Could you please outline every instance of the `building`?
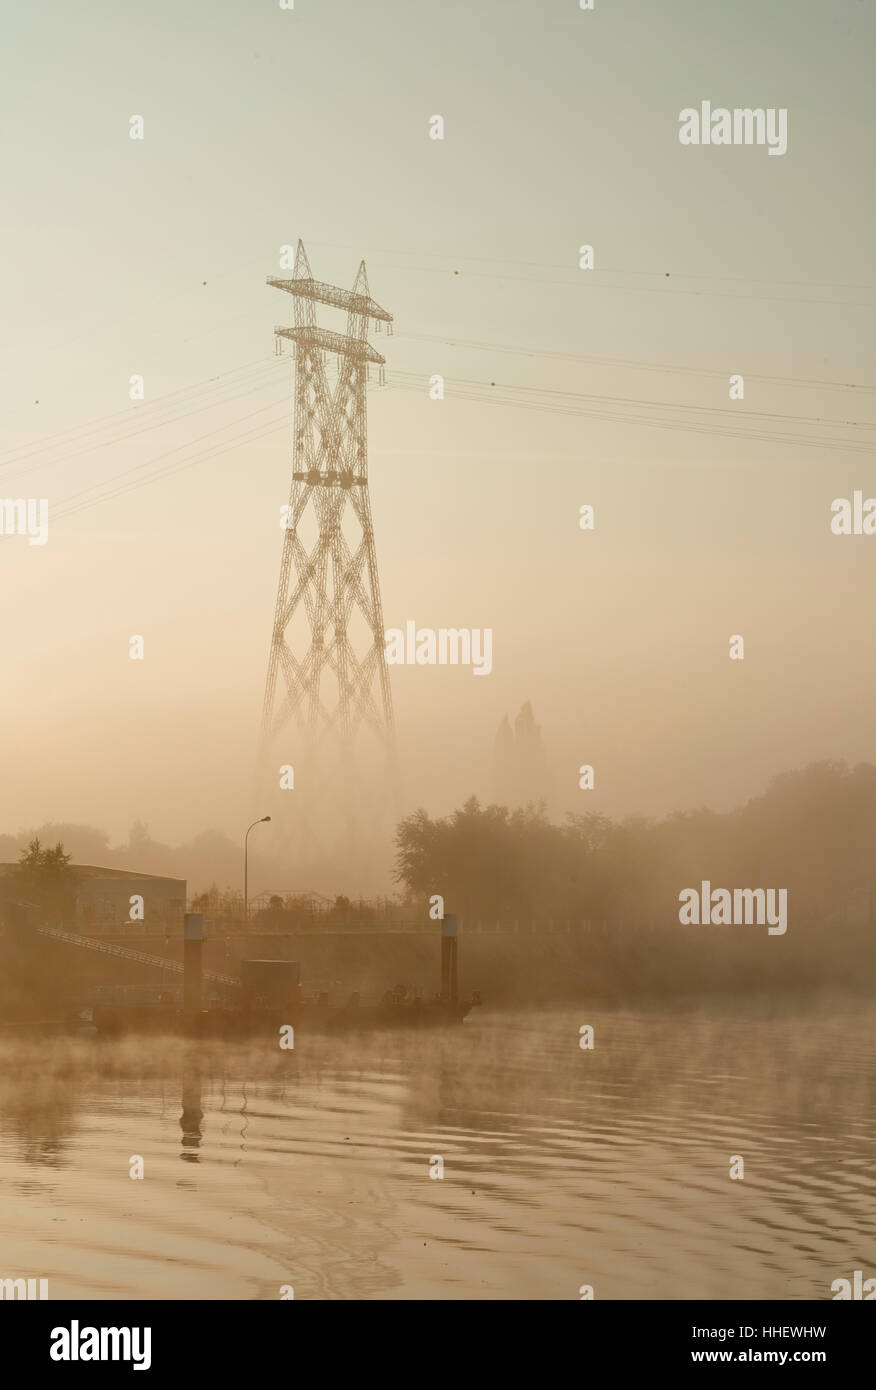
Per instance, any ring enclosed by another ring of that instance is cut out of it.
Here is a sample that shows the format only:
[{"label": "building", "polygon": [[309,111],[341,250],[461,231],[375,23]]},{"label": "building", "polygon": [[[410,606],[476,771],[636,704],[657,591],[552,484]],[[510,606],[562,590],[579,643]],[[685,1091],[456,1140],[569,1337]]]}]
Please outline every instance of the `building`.
[{"label": "building", "polygon": [[[187,888],[186,880],[159,876],[122,869],[77,864],[71,866],[79,880],[75,895],[75,918],[63,925],[84,935],[123,934],[182,934]],[[7,873],[16,866],[4,863],[0,868],[0,874]]]},{"label": "building", "polygon": [[[129,870],[75,865],[80,881],[76,896],[76,929],[86,935],[120,932],[136,932],[181,934],[186,906],[186,880],[133,872]],[[131,898],[142,899],[142,919],[130,913],[140,911],[139,902],[132,903]]]}]

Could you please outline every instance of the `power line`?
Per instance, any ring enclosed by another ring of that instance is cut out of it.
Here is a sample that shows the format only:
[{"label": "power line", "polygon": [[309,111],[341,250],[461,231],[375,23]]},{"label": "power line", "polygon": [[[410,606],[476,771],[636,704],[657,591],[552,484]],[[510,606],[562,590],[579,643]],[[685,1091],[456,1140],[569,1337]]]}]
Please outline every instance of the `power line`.
[{"label": "power line", "polygon": [[[469,379],[444,377],[445,382],[481,389],[488,387],[525,396],[541,396],[557,399],[560,404],[571,401],[592,401],[608,404],[640,406],[737,417],[741,414],[745,420],[770,420],[860,429],[876,429],[876,422],[842,421],[827,417],[810,417],[772,412],[755,412],[739,407],[724,407],[682,402],[665,402],[633,397],[600,395],[596,393],[572,392],[543,387],[531,387]],[[399,371],[392,374],[394,378],[426,384],[422,374]]]},{"label": "power line", "polygon": [[[727,378],[728,372],[718,369],[609,357],[601,355],[575,353],[548,349],[501,344],[455,337],[399,331],[396,336],[419,341],[440,343],[453,347],[460,347],[509,355],[516,355],[601,364],[618,368]],[[749,378],[774,384],[876,392],[876,386],[852,382],[830,382],[825,380],[767,375],[746,371],[744,375]]]},{"label": "power line", "polygon": [[[809,280],[797,281],[778,281],[758,278],[695,273],[683,271],[647,271],[601,266],[590,274],[634,275],[657,279],[669,278],[674,274],[677,278],[707,280],[731,284],[760,284],[772,286],[804,286],[808,288],[846,289],[876,292],[876,284],[858,284],[846,282],[818,282]],[[546,262],[526,261],[497,257],[452,256],[447,253],[381,249],[374,248],[372,254],[392,256],[426,256],[432,259],[447,261],[453,267],[469,260],[482,265],[507,265],[561,272],[568,269],[574,276],[581,273],[573,266]],[[441,267],[389,266],[390,269],[411,269],[442,273]],[[797,300],[790,296],[782,298],[782,302],[842,303],[846,301],[814,300]],[[317,245],[346,248],[343,243],[317,241]],[[493,273],[495,278],[516,278],[498,271]],[[485,273],[465,270],[464,274],[477,276]],[[683,293],[701,293],[698,291],[679,291]],[[542,283],[559,283],[555,282],[538,281]]]},{"label": "power line", "polygon": [[[522,283],[553,284],[567,289],[572,287],[619,291],[626,293],[645,293],[703,295],[731,298],[745,297],[770,302],[833,305],[840,307],[876,308],[876,304],[827,298],[797,298],[793,296],[761,296],[738,290],[727,292],[705,289],[686,290],[677,285],[629,286],[598,284],[592,277],[607,275],[636,276],[664,281],[671,278],[706,281],[737,286],[748,285],[784,286],[863,291],[869,293],[876,291],[876,285],[846,282],[782,281],[678,271],[651,271],[602,266],[593,271],[583,272],[555,263],[439,253],[376,248],[374,254],[389,256],[423,256],[448,262],[447,267],[390,264],[386,268],[406,272],[460,275],[471,278],[514,279]],[[466,269],[461,272],[455,268],[466,262],[473,262],[478,265],[509,266],[556,272],[567,270],[572,278],[568,280],[547,279],[539,276],[517,276],[501,270],[487,271]],[[196,287],[193,281],[191,287],[185,286],[157,299],[157,304],[166,304],[194,292]],[[242,267],[238,263],[210,273],[211,282],[225,278]],[[53,351],[80,340],[84,335],[80,332],[76,337],[47,345],[46,351]],[[347,249],[347,244],[330,241],[316,241],[316,245]],[[131,309],[130,313],[122,315],[122,321],[135,315],[139,310]]]},{"label": "power line", "polygon": [[[212,394],[225,387],[224,378],[246,372],[245,380],[257,374],[252,371],[253,364],[249,363],[199,383],[170,392],[134,408],[128,407],[47,437],[21,452],[13,450],[1,457],[0,468],[13,467],[33,455],[60,449],[100,432],[107,423],[115,420],[129,422],[136,417],[141,421],[133,430],[100,442],[65,457],[74,457],[122,440],[152,428],[157,428],[205,409],[212,408],[213,403],[161,419],[152,420],[152,412],[179,397],[194,399],[199,396]],[[266,359],[256,359],[257,363],[276,361],[272,356]],[[240,398],[232,395],[228,400]]]},{"label": "power line", "polygon": [[[599,408],[593,406],[626,406],[636,410],[680,410],[696,414],[732,416],[737,412],[727,408],[690,406],[678,403],[664,403],[634,398],[600,396],[459,379],[445,378],[445,382],[454,388],[449,397],[480,404],[501,405],[680,432],[690,432],[800,447],[812,447],[873,455],[876,441],[859,443],[823,437],[811,433],[791,433],[751,428],[749,422],[759,419],[793,420],[798,417],[749,412],[739,416],[739,427],[728,428],[725,423],[652,416]],[[209,449],[142,477],[132,477],[182,450],[234,428],[283,402],[274,400],[252,412],[81,491],[63,499],[56,515],[64,517],[167,477],[209,457],[283,428],[286,417],[255,427],[214,450]],[[418,374],[398,372],[390,374],[389,386],[425,394],[426,380]],[[835,424],[840,422],[809,419],[805,423]],[[112,492],[98,491],[121,482]]]},{"label": "power line", "polygon": [[[30,449],[0,464],[4,469],[43,451],[52,451],[99,433],[107,421],[138,419],[136,428],[78,450],[65,458],[76,457],[170,423],[241,398],[271,384],[271,380],[219,401],[155,419],[151,413],[165,405],[212,394],[222,389],[226,379],[244,374],[243,380],[250,380],[268,368],[268,377],[273,379],[273,364],[280,365],[274,355],[258,359],[162,396],[137,408],[133,416],[129,407],[48,437]],[[715,369],[614,358],[593,354],[584,354],[428,334],[407,333],[399,335],[408,339],[507,355],[591,363],[618,368],[726,379],[726,373]],[[840,383],[801,378],[767,376],[746,371],[747,378],[775,384],[873,392],[876,388],[860,383]],[[874,428],[870,422],[840,421],[819,417],[802,417],[774,414],[766,418],[793,420],[809,423],[840,425],[847,428]],[[596,400],[613,400],[619,403],[652,405],[664,409],[663,403],[642,401],[631,397],[590,397]],[[720,408],[673,403],[675,408],[685,410],[715,410]],[[584,393],[558,393],[585,399]],[[535,390],[540,388],[509,388],[520,391]],[[61,460],[51,459],[45,461],[48,466]],[[469,384],[487,387],[487,382]],[[409,373],[411,381],[420,379]]]},{"label": "power line", "polygon": [[[188,448],[238,425],[277,406],[280,402],[273,401],[236,420],[175,447],[142,464],[135,465],[110,478],[94,484],[62,499],[56,514],[60,516],[70,515],[86,506],[105,500],[157,479],[188,465],[198,459],[184,460],[180,463],[140,479],[113,492],[93,497],[87,497],[92,493],[164,460],[182,449]],[[288,424],[288,407],[281,421],[271,422],[271,428],[280,428],[284,421]],[[230,442],[226,447],[232,447],[234,443],[243,442],[248,434]],[[211,451],[207,450],[202,456],[209,457]],[[224,448],[216,452],[225,452]]]},{"label": "power line", "polygon": [[[675,421],[664,418],[650,418],[638,415],[577,407],[573,405],[524,398],[519,390],[512,396],[498,396],[482,389],[472,389],[462,383],[462,390],[450,397],[475,402],[607,420],[623,424],[632,424],[680,432],[693,432],[740,439],[752,439],[760,442],[827,449],[874,455],[876,442],[860,444],[808,435],[795,435],[741,428],[735,429],[693,421]],[[423,394],[423,385],[421,380],[416,383],[389,379],[391,385]]]}]

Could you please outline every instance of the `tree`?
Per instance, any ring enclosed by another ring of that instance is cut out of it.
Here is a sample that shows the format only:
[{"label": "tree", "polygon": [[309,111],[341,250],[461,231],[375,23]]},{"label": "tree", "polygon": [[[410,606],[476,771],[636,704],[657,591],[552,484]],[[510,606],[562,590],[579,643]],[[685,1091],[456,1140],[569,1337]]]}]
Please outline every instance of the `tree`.
[{"label": "tree", "polygon": [[423,898],[440,892],[448,909],[472,917],[553,917],[568,898],[566,886],[572,876],[571,866],[584,859],[580,847],[569,840],[562,829],[547,822],[543,806],[530,806],[512,811],[503,806],[482,806],[473,796],[449,817],[433,821],[422,809],[400,823],[396,837],[396,878],[411,894]]},{"label": "tree", "polygon": [[81,878],[71,866],[72,855],[65,852],[60,840],[53,848],[44,848],[38,837],[34,837],[26,849],[21,851],[19,862],[9,876],[9,886],[12,893],[62,917],[72,917],[74,913],[76,893]]}]

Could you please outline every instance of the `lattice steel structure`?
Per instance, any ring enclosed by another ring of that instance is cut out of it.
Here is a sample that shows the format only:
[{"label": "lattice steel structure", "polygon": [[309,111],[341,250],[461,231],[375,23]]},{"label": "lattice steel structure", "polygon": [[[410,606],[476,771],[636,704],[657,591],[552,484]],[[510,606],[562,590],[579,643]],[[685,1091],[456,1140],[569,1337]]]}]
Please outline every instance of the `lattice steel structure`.
[{"label": "lattice steel structure", "polygon": [[[295,344],[295,383],[293,469],[263,709],[263,743],[265,750],[292,720],[313,748],[327,735],[343,746],[349,745],[360,725],[368,725],[394,761],[394,728],[367,473],[366,386],[371,362],[382,372],[385,359],[366,341],[370,320],[389,325],[393,317],[370,298],[364,260],[351,291],[314,281],[303,245],[299,240],[292,279],[268,277],[267,283],[294,296],[294,327],[277,327],[276,335]],[[316,326],[314,315],[318,303],[348,312],[345,335]],[[330,387],[327,376],[328,355],[337,358],[337,382]],[[307,624],[296,642],[288,630],[304,614]],[[308,544],[302,533],[309,529],[317,538]],[[354,618],[361,633],[358,640],[350,628]]]}]

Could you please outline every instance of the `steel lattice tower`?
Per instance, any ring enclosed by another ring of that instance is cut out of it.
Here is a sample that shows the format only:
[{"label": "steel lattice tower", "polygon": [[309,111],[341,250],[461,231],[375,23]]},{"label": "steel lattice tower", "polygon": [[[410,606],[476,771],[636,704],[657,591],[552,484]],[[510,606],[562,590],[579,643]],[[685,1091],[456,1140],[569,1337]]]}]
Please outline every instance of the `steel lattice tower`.
[{"label": "steel lattice tower", "polygon": [[[367,725],[375,734],[391,766],[394,761],[394,728],[367,473],[366,389],[369,362],[382,369],[385,360],[366,340],[370,320],[391,324],[392,316],[371,299],[363,260],[351,291],[314,281],[303,245],[299,240],[292,279],[268,277],[267,283],[294,296],[294,326],[276,328],[277,336],[295,343],[295,381],[293,469],[263,709],[263,744],[265,752],[291,721],[311,749],[328,738],[347,749],[360,725]],[[347,334],[322,329],[313,320],[317,303],[347,311]],[[329,386],[326,366],[329,354],[337,358],[337,382]],[[297,640],[289,632],[296,619],[300,631]],[[306,541],[307,529],[316,540]]]}]

